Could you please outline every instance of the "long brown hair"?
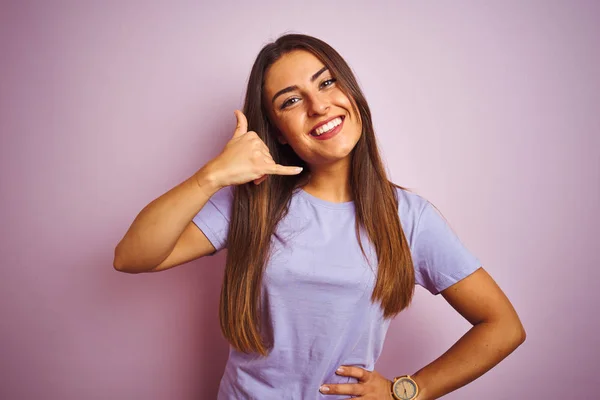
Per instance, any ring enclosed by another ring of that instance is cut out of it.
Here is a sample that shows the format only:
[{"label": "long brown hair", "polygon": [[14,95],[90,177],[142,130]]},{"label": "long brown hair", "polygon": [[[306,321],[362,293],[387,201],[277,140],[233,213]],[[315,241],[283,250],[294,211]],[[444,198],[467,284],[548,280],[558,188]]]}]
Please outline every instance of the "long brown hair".
[{"label": "long brown hair", "polygon": [[246,353],[255,352],[266,356],[268,346],[261,328],[261,294],[263,271],[269,259],[271,238],[279,221],[286,215],[294,189],[304,183],[310,171],[308,165],[288,146],[277,142],[275,125],[271,122],[263,101],[263,88],[266,70],[284,54],[297,49],[309,51],[328,67],[340,88],[350,99],[355,112],[362,122],[361,136],[352,152],[350,179],[356,215],[356,234],[362,251],[366,258],[359,231],[362,227],[375,248],[378,265],[377,278],[371,298],[372,302],[379,301],[385,318],[391,318],[409,305],[414,292],[415,277],[409,247],[400,223],[396,188],[404,188],[389,182],[379,154],[368,104],[350,68],[343,58],[328,44],[314,37],[298,34],[288,34],[265,46],[259,53],[251,70],[243,109],[248,121],[248,129],[256,132],[268,147],[275,162],[284,165],[304,166],[303,173],[293,176],[270,175],[260,186],[252,182],[235,186],[227,244],[228,251],[220,301],[220,322],[223,335],[235,349]]}]

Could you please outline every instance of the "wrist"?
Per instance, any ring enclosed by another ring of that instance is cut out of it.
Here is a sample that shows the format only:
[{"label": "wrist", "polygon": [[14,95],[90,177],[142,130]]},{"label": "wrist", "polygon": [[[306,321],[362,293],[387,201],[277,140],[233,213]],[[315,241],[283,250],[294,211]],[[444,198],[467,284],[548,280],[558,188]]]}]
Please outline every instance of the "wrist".
[{"label": "wrist", "polygon": [[428,400],[427,393],[427,389],[423,380],[423,377],[419,375],[419,373],[418,372],[413,375],[410,375],[417,384],[419,388],[419,392],[417,398],[416,396],[415,400]]},{"label": "wrist", "polygon": [[218,174],[210,162],[203,167],[194,174],[194,180],[198,187],[202,189],[208,190],[209,192],[214,193],[226,186],[221,181]]}]

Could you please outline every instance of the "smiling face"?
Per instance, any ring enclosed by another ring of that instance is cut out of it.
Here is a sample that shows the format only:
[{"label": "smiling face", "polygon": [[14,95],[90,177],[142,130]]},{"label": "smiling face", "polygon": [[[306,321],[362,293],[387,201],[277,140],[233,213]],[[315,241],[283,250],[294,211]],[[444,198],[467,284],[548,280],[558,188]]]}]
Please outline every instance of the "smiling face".
[{"label": "smiling face", "polygon": [[281,143],[290,145],[297,155],[310,166],[316,166],[349,161],[350,154],[358,141],[362,130],[359,116],[353,111],[351,101],[342,91],[332,74],[318,58],[308,51],[295,50],[285,54],[267,69],[265,77],[264,92],[264,103],[272,121],[281,134],[278,139]]}]

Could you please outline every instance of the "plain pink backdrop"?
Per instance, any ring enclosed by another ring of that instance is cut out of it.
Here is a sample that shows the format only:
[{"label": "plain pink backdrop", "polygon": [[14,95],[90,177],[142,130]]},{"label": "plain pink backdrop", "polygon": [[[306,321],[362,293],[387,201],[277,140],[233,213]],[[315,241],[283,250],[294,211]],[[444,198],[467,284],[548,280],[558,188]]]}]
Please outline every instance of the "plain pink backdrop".
[{"label": "plain pink backdrop", "polygon": [[[233,110],[240,107],[252,62],[263,44],[288,31],[319,36],[339,51],[355,71],[372,109],[375,127],[391,179],[433,201],[507,294],[522,318],[529,337],[522,347],[482,378],[446,397],[450,399],[494,399],[591,398],[598,394],[596,374],[600,358],[598,297],[600,173],[600,2],[588,1],[417,2],[223,2],[93,1],[13,1],[0,5],[0,173],[1,185],[0,396],[3,400],[214,399],[228,352],[216,316],[225,253],[160,273],[131,275],[113,270],[113,249],[140,210],[148,203],[192,174],[221,150],[235,126]],[[444,300],[419,288],[411,308],[393,320],[377,370],[389,378],[417,370],[443,353],[470,327]]]}]

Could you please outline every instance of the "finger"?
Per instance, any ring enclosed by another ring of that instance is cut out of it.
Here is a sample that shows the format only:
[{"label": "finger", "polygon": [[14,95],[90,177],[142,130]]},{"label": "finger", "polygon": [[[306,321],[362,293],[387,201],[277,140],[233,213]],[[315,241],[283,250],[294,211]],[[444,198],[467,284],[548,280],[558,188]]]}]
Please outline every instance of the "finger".
[{"label": "finger", "polygon": [[237,123],[234,133],[233,138],[238,137],[244,134],[248,131],[247,127],[248,127],[246,116],[240,111],[235,109],[234,113],[236,117]]},{"label": "finger", "polygon": [[302,172],[303,167],[285,166],[278,164],[272,164],[266,168],[266,173],[270,174],[281,175],[296,175]]},{"label": "finger", "polygon": [[[270,165],[276,165],[275,161],[271,158],[270,154],[266,154],[263,160],[264,163]],[[264,175],[261,176],[261,177],[254,180],[254,184],[257,185],[261,184],[263,182],[267,179],[268,175],[266,174]]]},{"label": "finger", "polygon": [[263,175],[263,176],[255,180],[254,181],[255,185],[259,185],[260,184],[267,179],[268,175]]},{"label": "finger", "polygon": [[365,390],[363,384],[358,384],[354,383],[352,384],[328,384],[322,385],[319,389],[321,393],[329,395],[334,394],[338,394],[359,396],[363,395]]},{"label": "finger", "polygon": [[351,366],[341,366],[342,371],[337,370],[336,373],[337,375],[346,376],[357,378],[359,382],[363,382],[368,381],[370,377],[371,371],[359,367]]}]

